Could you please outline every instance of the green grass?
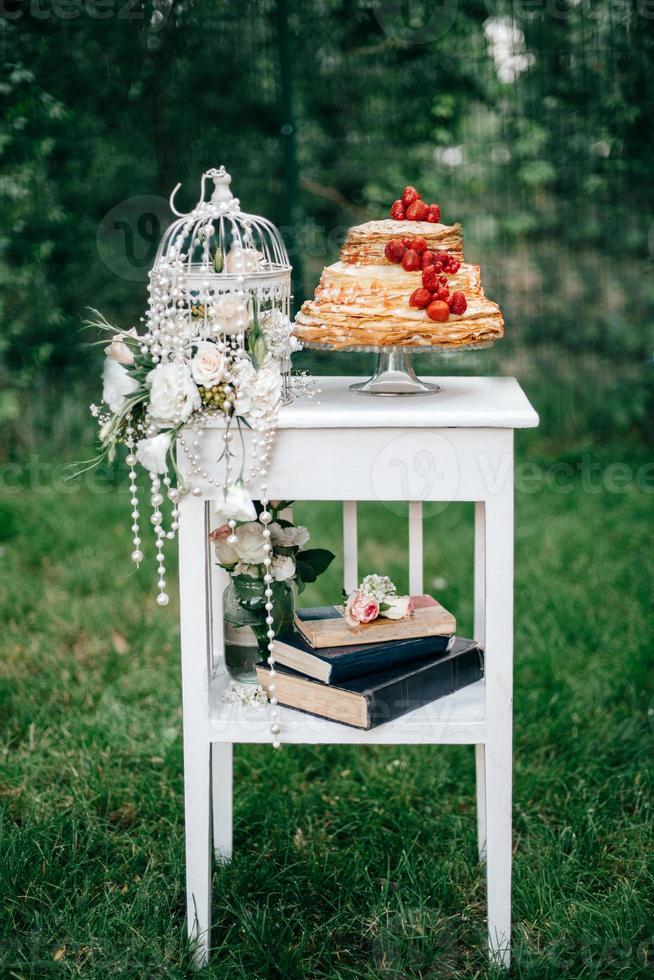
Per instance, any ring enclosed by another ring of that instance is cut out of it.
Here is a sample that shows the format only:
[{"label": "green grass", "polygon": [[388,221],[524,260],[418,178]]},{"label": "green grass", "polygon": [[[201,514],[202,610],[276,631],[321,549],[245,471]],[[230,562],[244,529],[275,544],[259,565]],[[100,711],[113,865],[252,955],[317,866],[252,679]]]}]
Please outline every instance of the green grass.
[{"label": "green grass", "polygon": [[[130,574],[126,492],[92,493],[25,492],[0,498],[3,657],[0,669],[0,977],[183,977],[191,975],[184,920],[182,763],[176,598],[164,612],[152,602],[153,568]],[[577,479],[570,494],[545,490],[517,496],[514,953],[513,975],[522,978],[650,978],[654,963],[652,837],[651,619],[651,494],[632,487],[625,493],[587,492]],[[202,975],[232,980],[492,977],[484,956],[484,878],[476,859],[473,751],[468,747],[283,747],[254,746],[236,748],[235,858],[214,874],[213,962]],[[427,582],[457,614],[464,634],[471,629],[472,524],[469,505],[444,507],[428,520]],[[361,508],[362,570],[382,569],[406,585],[403,510],[377,505]],[[297,515],[311,525],[314,544],[332,546],[338,541],[338,509],[326,504],[297,506]],[[338,563],[307,595],[307,601],[336,599],[340,585]]]}]

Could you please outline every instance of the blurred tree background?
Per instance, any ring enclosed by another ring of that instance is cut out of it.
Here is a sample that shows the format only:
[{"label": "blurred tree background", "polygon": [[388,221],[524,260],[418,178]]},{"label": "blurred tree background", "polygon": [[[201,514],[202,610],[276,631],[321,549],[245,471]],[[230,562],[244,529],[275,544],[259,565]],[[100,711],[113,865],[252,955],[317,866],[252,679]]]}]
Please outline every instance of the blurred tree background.
[{"label": "blurred tree background", "polygon": [[[147,273],[168,216],[166,198],[179,180],[183,205],[196,202],[201,171],[224,162],[245,209],[265,214],[282,227],[295,267],[295,304],[312,292],[323,265],[335,260],[345,227],[383,214],[408,182],[442,205],[444,221],[463,221],[468,259],[481,265],[487,292],[505,311],[507,337],[491,351],[419,360],[423,373],[514,373],[542,411],[541,444],[558,453],[628,443],[643,445],[652,408],[653,261],[654,4],[641,0],[423,0],[244,0],[237,4],[219,0],[4,0],[0,39],[3,59],[0,200],[0,455],[6,460],[35,451],[79,456],[79,445],[92,431],[85,407],[99,393],[99,354],[80,327],[87,307],[96,307],[121,326],[137,322],[145,305]],[[371,357],[303,352],[298,363],[321,373],[350,373],[371,368]]]}]

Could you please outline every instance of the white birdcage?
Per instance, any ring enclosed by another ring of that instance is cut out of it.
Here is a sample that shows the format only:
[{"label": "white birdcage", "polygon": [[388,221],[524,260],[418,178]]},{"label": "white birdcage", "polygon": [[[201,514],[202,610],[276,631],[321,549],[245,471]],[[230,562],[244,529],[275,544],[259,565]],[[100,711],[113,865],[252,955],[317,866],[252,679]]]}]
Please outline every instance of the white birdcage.
[{"label": "white birdcage", "polygon": [[[156,602],[166,606],[164,542],[176,537],[179,501],[184,494],[210,494],[221,517],[233,529],[239,521],[256,518],[255,498],[265,507],[265,475],[270,464],[280,405],[289,398],[290,356],[300,345],[292,334],[290,316],[291,267],[283,241],[270,220],[244,212],[230,190],[231,177],[222,167],[202,174],[200,200],[187,215],[174,207],[175,187],[170,204],[176,218],[164,234],[150,275],[148,308],[141,320],[145,330],[120,331],[98,314],[94,326],[111,337],[103,369],[103,407],[91,406],[99,425],[101,456],[112,458],[119,443],[127,448],[132,511],[133,560],[138,566],[143,560],[136,466],[140,464],[149,472],[159,591]],[[201,441],[208,426],[222,426],[224,443],[222,477],[210,476],[201,465]],[[209,201],[204,199],[208,179],[215,185]],[[247,448],[243,429],[251,433]],[[169,498],[169,524],[164,514]]]},{"label": "white birdcage", "polygon": [[[146,335],[154,359],[183,350],[197,340],[217,340],[236,352],[246,349],[256,362],[261,333],[265,329],[267,350],[280,361],[285,380],[284,397],[288,392],[287,374],[290,368],[287,337],[281,338],[275,351],[275,326],[288,322],[291,296],[291,268],[286,248],[278,231],[268,219],[244,212],[230,188],[231,178],[223,166],[202,174],[200,199],[189,213],[180,213],[173,203],[180,184],[171,193],[170,206],[177,218],[163,235],[150,276],[150,301],[146,319],[148,331]],[[209,199],[205,200],[207,179],[213,181],[214,189]]]}]

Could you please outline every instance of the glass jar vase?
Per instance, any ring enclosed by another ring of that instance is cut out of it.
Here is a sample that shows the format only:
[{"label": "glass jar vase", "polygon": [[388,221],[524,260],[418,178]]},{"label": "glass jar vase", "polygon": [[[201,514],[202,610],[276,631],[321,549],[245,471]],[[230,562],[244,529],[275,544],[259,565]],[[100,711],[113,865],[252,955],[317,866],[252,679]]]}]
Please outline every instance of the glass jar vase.
[{"label": "glass jar vase", "polygon": [[[223,624],[226,667],[231,678],[239,684],[257,684],[255,664],[268,658],[268,633],[265,590],[265,584],[262,579],[245,576],[234,576],[223,593]],[[272,582],[272,627],[276,635],[291,630],[293,626],[294,598],[292,586],[287,582]]]}]

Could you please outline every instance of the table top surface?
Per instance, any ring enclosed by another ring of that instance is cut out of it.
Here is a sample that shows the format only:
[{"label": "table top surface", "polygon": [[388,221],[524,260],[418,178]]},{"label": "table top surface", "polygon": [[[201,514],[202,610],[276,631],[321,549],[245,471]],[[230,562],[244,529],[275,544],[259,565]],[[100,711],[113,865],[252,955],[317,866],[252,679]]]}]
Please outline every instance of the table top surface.
[{"label": "table top surface", "polygon": [[438,384],[441,390],[432,394],[401,396],[379,396],[349,391],[349,385],[363,378],[346,376],[323,376],[315,378],[321,392],[314,397],[298,396],[280,411],[279,429],[342,428],[435,428],[444,427],[529,428],[538,426],[539,418],[516,379],[511,377],[431,377],[424,379]]}]

